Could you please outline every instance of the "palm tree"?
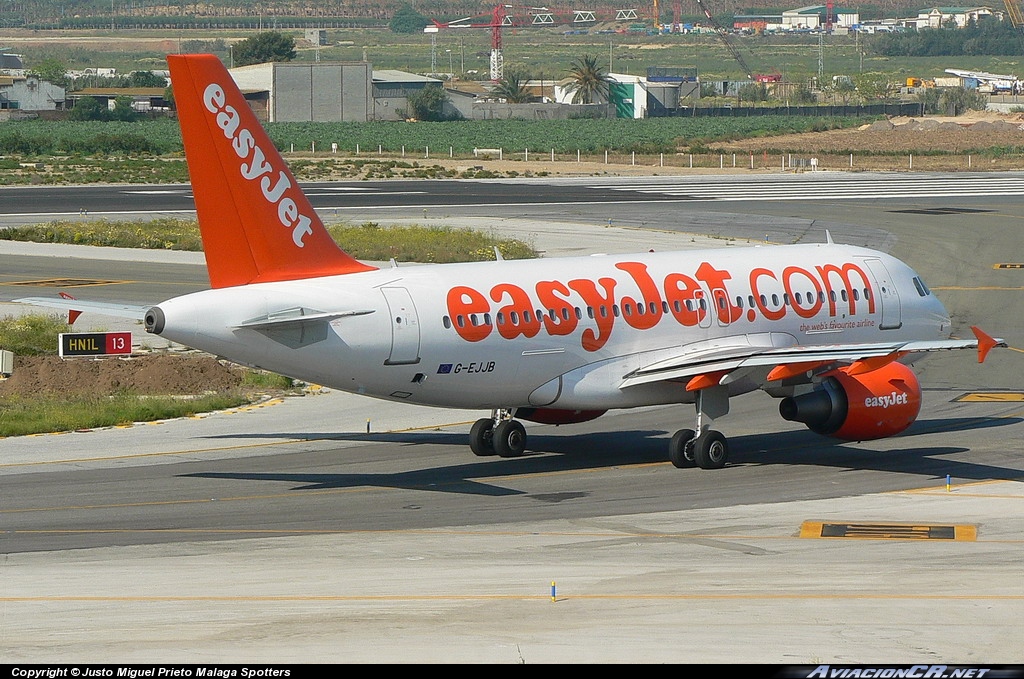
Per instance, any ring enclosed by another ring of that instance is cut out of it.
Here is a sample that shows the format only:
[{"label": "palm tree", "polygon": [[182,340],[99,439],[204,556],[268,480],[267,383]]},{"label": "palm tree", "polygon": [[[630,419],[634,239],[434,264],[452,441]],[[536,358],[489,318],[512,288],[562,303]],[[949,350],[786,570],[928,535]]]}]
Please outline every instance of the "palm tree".
[{"label": "palm tree", "polygon": [[526,78],[524,74],[518,71],[506,71],[506,75],[500,80],[492,91],[492,95],[505,100],[509,104],[527,103],[531,97],[530,93],[525,84]]},{"label": "palm tree", "polygon": [[570,72],[570,77],[573,81],[568,90],[574,92],[572,103],[579,104],[586,104],[595,103],[603,99],[607,100],[609,92],[609,83],[607,75],[599,64],[596,57],[589,55],[585,55],[572,60]]}]

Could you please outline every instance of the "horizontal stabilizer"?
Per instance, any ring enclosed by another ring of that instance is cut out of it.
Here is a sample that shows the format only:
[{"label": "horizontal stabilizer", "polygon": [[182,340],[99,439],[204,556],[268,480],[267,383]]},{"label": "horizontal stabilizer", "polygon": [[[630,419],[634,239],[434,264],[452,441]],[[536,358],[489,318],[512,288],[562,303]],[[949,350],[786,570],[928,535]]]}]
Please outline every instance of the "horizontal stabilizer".
[{"label": "horizontal stabilizer", "polygon": [[14,300],[14,302],[67,311],[91,312],[111,316],[132,319],[142,321],[151,305],[144,306],[60,298],[36,297],[28,297]]}]

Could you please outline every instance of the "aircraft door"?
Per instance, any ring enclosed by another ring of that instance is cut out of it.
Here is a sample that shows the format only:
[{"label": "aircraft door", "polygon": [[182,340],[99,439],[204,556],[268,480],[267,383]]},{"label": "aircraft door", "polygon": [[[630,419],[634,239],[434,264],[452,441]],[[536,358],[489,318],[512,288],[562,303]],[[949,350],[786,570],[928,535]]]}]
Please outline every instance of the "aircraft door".
[{"label": "aircraft door", "polygon": [[878,298],[877,302],[880,308],[880,319],[879,329],[883,330],[890,329],[897,329],[902,326],[900,298],[896,287],[882,261],[876,258],[864,259],[864,261],[875,281],[875,290]]},{"label": "aircraft door", "polygon": [[390,365],[414,364],[419,362],[420,336],[418,317],[411,295],[405,287],[383,287],[381,289],[390,311],[392,334],[392,341],[390,354],[384,365]]},{"label": "aircraft door", "polygon": [[698,314],[698,326],[702,328],[710,328],[713,322],[714,310],[703,290],[697,290],[694,295],[693,302]]},{"label": "aircraft door", "polygon": [[718,320],[719,325],[724,327],[730,324],[731,320],[731,310],[727,292],[721,288],[716,288],[712,290],[713,309],[709,310]]}]

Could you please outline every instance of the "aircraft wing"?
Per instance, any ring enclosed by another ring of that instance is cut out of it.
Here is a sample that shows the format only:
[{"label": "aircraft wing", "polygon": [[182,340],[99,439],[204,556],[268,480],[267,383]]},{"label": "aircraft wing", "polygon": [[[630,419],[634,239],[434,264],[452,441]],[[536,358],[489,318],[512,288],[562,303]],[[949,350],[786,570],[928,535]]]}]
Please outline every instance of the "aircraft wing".
[{"label": "aircraft wing", "polygon": [[21,303],[48,308],[52,308],[67,311],[90,312],[111,316],[127,318],[142,321],[152,305],[143,306],[80,300],[69,298],[29,297],[12,300],[16,303]]},{"label": "aircraft wing", "polygon": [[1004,340],[990,337],[978,328],[972,327],[977,339],[971,340],[958,339],[862,344],[842,344],[780,347],[768,346],[734,345],[696,352],[685,352],[644,365],[624,376],[621,388],[662,381],[686,381],[688,389],[692,390],[729,383],[741,378],[767,371],[764,382],[780,380],[813,372],[818,373],[846,366],[855,374],[871,371],[909,354],[953,350],[976,349],[981,363],[991,348],[1007,346]]}]

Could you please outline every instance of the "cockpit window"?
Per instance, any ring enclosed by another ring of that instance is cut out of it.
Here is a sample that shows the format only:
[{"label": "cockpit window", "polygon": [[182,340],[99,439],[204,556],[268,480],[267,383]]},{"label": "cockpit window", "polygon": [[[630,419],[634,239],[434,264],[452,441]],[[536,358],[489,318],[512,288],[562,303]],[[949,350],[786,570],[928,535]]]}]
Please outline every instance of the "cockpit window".
[{"label": "cockpit window", "polygon": [[913,282],[920,296],[925,297],[931,294],[930,290],[920,278],[915,276],[913,279]]}]

